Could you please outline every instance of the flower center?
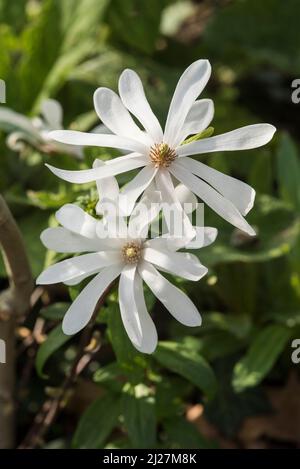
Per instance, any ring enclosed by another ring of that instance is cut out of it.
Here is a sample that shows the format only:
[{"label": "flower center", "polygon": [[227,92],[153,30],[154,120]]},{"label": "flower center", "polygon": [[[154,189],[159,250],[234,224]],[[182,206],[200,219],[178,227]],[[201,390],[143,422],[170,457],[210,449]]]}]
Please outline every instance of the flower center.
[{"label": "flower center", "polygon": [[122,249],[122,254],[124,262],[128,264],[134,264],[138,262],[140,258],[141,254],[141,245],[137,242],[130,242],[126,244],[125,244]]},{"label": "flower center", "polygon": [[160,144],[155,144],[150,148],[150,152],[149,155],[151,160],[156,168],[163,167],[165,168],[170,166],[173,161],[174,161],[176,157],[176,153],[174,149],[170,148],[167,143],[158,143]]}]

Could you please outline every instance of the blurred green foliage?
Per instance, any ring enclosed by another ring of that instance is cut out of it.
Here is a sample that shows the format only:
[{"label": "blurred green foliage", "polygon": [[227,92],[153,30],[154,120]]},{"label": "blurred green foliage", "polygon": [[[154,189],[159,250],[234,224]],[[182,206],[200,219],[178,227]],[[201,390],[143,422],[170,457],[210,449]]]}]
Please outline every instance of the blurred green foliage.
[{"label": "blurred green foliage", "polygon": [[[198,252],[201,261],[210,268],[208,276],[196,285],[174,279],[190,296],[203,314],[203,327],[189,330],[172,320],[150,294],[145,292],[162,341],[153,356],[143,356],[133,348],[123,329],[115,296],[111,296],[99,315],[103,343],[96,361],[86,375],[104,395],[94,400],[81,416],[71,443],[63,419],[50,433],[49,438],[58,441],[57,446],[72,446],[76,448],[125,447],[201,448],[213,446],[214,442],[206,441],[184,417],[186,408],[193,403],[203,403],[207,417],[226,435],[234,436],[244,417],[271,411],[263,390],[263,383],[283,382],[292,366],[290,358],[290,342],[300,334],[300,172],[299,145],[294,118],[299,110],[291,101],[291,82],[300,72],[300,3],[296,0],[207,2],[207,15],[199,2],[180,0],[17,0],[0,0],[0,77],[7,83],[7,106],[28,116],[36,115],[43,98],[52,97],[60,101],[64,109],[66,127],[88,130],[97,123],[91,96],[97,86],[106,86],[116,90],[118,76],[125,67],[134,68],[141,76],[151,105],[163,124],[176,81],[188,63],[202,57],[210,58],[214,75],[203,95],[214,99],[216,113],[213,123],[216,134],[242,126],[267,120],[278,127],[278,134],[267,147],[250,151],[203,156],[204,161],[216,168],[248,182],[257,190],[256,203],[248,218],[259,234],[254,241],[237,232],[207,208],[205,212],[206,224],[219,228],[219,236],[215,244]],[[63,204],[89,195],[91,186],[73,186],[56,179],[44,166],[45,162],[68,168],[89,167],[94,157],[107,159],[117,154],[106,150],[87,149],[84,162],[79,163],[65,155],[48,155],[29,148],[20,154],[8,150],[3,132],[0,142],[0,188],[9,203],[22,230],[34,273],[38,274],[45,264],[55,260],[54,254],[46,252],[39,240],[40,231],[53,222],[53,212]],[[38,376],[30,382],[29,398],[20,404],[20,418],[25,430],[33,417],[34,410],[44,399],[43,390],[46,385],[59,386],[68,369],[77,338],[67,342],[60,333],[60,320],[68,305],[64,303],[39,312],[53,329],[37,354],[36,365]],[[132,175],[121,175],[120,182],[125,183]],[[5,278],[5,269],[1,266],[1,276]],[[49,379],[44,382],[44,368]],[[73,289],[71,297],[79,292]]]}]

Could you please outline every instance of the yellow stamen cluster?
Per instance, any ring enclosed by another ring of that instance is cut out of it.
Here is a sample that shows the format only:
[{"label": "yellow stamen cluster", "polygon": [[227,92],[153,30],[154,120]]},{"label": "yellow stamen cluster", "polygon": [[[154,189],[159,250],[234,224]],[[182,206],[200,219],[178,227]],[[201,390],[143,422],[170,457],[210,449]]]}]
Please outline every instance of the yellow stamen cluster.
[{"label": "yellow stamen cluster", "polygon": [[125,263],[130,264],[134,264],[138,262],[140,258],[141,254],[141,245],[137,242],[129,242],[123,246],[122,253],[123,259]]},{"label": "yellow stamen cluster", "polygon": [[165,168],[170,166],[173,161],[174,161],[176,157],[176,153],[174,149],[171,148],[165,143],[154,144],[150,149],[150,151],[149,155],[151,160],[156,168],[163,167]]}]

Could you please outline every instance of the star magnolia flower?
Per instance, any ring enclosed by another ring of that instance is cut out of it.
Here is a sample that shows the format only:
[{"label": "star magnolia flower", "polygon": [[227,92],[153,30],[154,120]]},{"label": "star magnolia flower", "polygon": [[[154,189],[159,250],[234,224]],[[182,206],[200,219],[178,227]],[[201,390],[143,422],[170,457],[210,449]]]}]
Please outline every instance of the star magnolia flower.
[{"label": "star magnolia flower", "polygon": [[[172,240],[164,237],[147,239],[149,225],[158,215],[160,208],[160,195],[154,192],[150,195],[149,190],[136,206],[127,224],[124,217],[117,218],[123,223],[117,233],[115,227],[115,218],[97,220],[75,205],[67,204],[56,213],[56,218],[62,226],[45,230],[40,237],[46,247],[57,252],[64,253],[80,252],[84,254],[60,262],[47,268],[37,279],[37,284],[50,284],[62,282],[68,285],[73,285],[92,275],[96,275],[81,292],[67,311],[63,321],[63,332],[68,335],[75,334],[89,322],[100,297],[114,280],[119,276],[119,303],[122,320],[127,333],[134,346],[141,352],[152,353],[157,346],[157,331],[147,310],[143,293],[143,281],[176,319],[187,326],[201,326],[201,316],[192,301],[179,289],[167,280],[158,270],[176,275],[195,282],[206,274],[207,268],[202,265],[196,256],[182,252],[176,252],[177,246],[172,244]],[[210,245],[215,239],[218,231],[213,228],[202,228],[201,234],[198,226],[197,236],[188,248],[192,249]],[[112,200],[116,187],[114,178],[98,181],[98,188]],[[104,229],[108,229],[108,237],[103,238]]]},{"label": "star magnolia flower", "polygon": [[[212,120],[214,112],[213,102],[208,99],[196,100],[210,78],[211,68],[208,60],[198,60],[188,67],[179,80],[170,105],[164,133],[158,120],[153,113],[145,96],[141,80],[134,71],[127,69],[121,74],[119,81],[119,96],[108,88],[98,88],[94,95],[95,110],[105,126],[109,128],[114,135],[101,134],[97,135],[72,131],[55,131],[50,134],[52,138],[65,144],[100,146],[126,150],[130,153],[107,162],[105,167],[79,171],[62,170],[48,165],[52,172],[66,181],[80,184],[115,175],[134,169],[144,167],[128,184],[123,192],[129,214],[138,198],[153,180],[156,185],[157,190],[161,192],[163,201],[177,205],[179,211],[182,210],[174,192],[172,176],[182,183],[222,217],[236,227],[252,235],[256,233],[244,218],[254,204],[255,190],[245,183],[224,174],[188,156],[220,151],[226,151],[250,149],[262,146],[270,141],[276,129],[272,125],[266,124],[251,125],[223,134],[185,144],[183,143],[187,136],[203,131]],[[186,234],[193,238],[191,226],[186,219]],[[140,122],[144,131],[137,126],[131,114]]]},{"label": "star magnolia flower", "polygon": [[7,131],[13,130],[7,139],[7,143],[10,148],[15,151],[22,151],[24,148],[24,142],[28,142],[29,144],[46,152],[57,152],[69,154],[78,158],[83,158],[83,150],[81,146],[76,146],[60,144],[53,140],[50,136],[50,132],[56,129],[63,127],[62,121],[63,115],[62,107],[58,101],[51,99],[47,99],[42,102],[41,106],[40,117],[35,117],[31,119],[8,108],[0,107],[0,127]]}]

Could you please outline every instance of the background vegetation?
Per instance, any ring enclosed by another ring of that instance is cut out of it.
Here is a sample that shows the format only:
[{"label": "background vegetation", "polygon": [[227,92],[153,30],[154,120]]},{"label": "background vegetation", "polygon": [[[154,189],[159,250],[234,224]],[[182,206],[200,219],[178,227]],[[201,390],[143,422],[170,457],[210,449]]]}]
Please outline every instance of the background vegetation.
[{"label": "background vegetation", "polygon": [[[204,314],[202,328],[188,329],[175,322],[151,295],[146,294],[162,342],[152,357],[139,354],[131,346],[123,330],[114,290],[102,308],[87,345],[79,335],[72,338],[62,335],[60,323],[69,303],[78,293],[74,287],[68,291],[61,287],[35,291],[32,310],[17,330],[17,443],[26,447],[123,448],[297,447],[300,443],[299,367],[291,362],[292,340],[300,336],[300,213],[299,106],[291,101],[292,79],[300,77],[300,3],[296,0],[238,0],[234,1],[140,0],[0,0],[0,77],[7,82],[7,107],[28,116],[38,115],[43,98],[56,98],[63,106],[65,128],[88,130],[98,123],[92,104],[92,94],[99,85],[116,89],[118,76],[125,67],[134,68],[141,76],[153,109],[163,123],[177,79],[188,64],[199,58],[209,58],[213,67],[212,78],[203,96],[214,99],[216,112],[213,124],[216,135],[250,123],[269,122],[279,129],[271,144],[257,150],[204,156],[205,163],[252,184],[257,192],[256,203],[247,220],[257,228],[258,237],[253,240],[238,232],[206,208],[206,224],[219,228],[219,237],[213,245],[198,252],[201,260],[209,269],[208,277],[195,284],[174,279],[186,291]],[[7,129],[3,123],[0,144],[0,190],[12,210],[24,237],[34,276],[56,259],[53,253],[46,252],[39,240],[41,230],[54,223],[53,213],[64,203],[75,201],[86,207],[93,203],[93,186],[76,186],[57,180],[44,166],[45,161],[60,167],[90,167],[94,157],[111,158],[118,153],[100,149],[87,149],[82,163],[64,154],[48,154],[28,145],[17,153],[6,146]],[[2,289],[7,285],[5,269],[2,265],[0,271]],[[56,406],[55,415],[48,426],[44,417]],[[80,366],[74,371],[78,350],[82,352]],[[131,174],[119,178],[123,184]]]}]

